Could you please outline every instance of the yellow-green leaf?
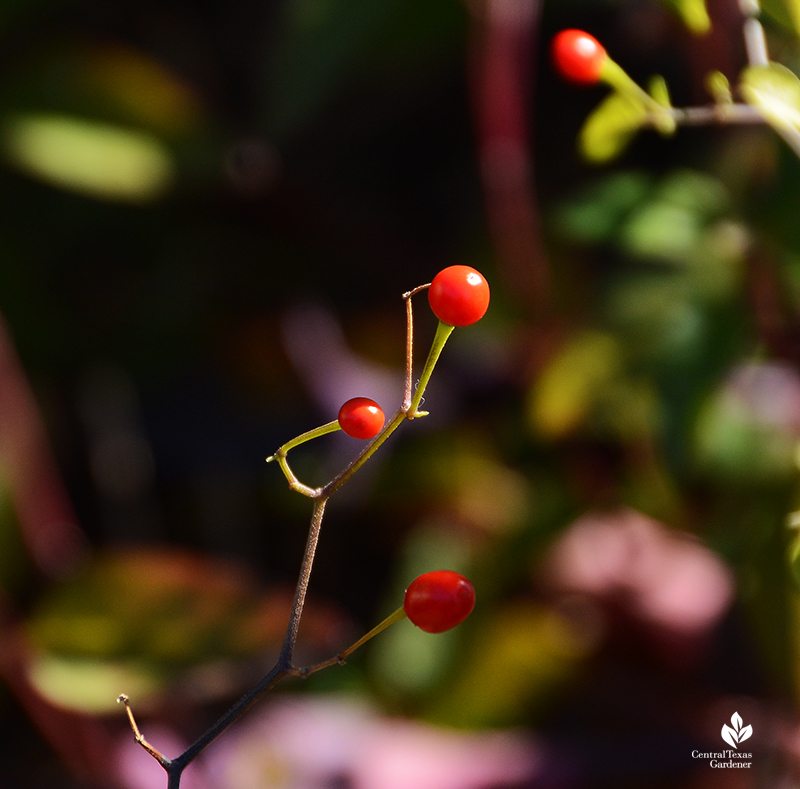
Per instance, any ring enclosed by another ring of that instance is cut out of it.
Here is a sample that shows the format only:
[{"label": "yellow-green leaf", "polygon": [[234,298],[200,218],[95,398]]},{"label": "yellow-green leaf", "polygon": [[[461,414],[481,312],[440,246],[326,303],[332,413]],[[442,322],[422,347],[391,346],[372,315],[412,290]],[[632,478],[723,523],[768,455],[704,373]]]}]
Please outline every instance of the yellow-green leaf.
[{"label": "yellow-green leaf", "polygon": [[667,83],[663,76],[659,75],[655,75],[650,79],[649,86],[649,93],[657,103],[666,108],[670,108],[672,106]]},{"label": "yellow-green leaf", "polygon": [[761,12],[782,27],[793,31],[800,37],[800,0],[761,0]]},{"label": "yellow-green leaf", "polygon": [[599,164],[609,161],[622,153],[638,130],[643,126],[649,115],[643,103],[621,93],[613,93],[604,100],[586,120],[579,137],[579,150],[588,161]]},{"label": "yellow-green leaf", "polygon": [[780,132],[787,130],[800,131],[800,79],[789,69],[779,63],[771,63],[766,66],[748,66],[742,73],[740,88],[742,94],[746,101],[757,108],[762,114],[767,122]]},{"label": "yellow-green leaf", "polygon": [[529,405],[529,419],[535,431],[548,438],[560,438],[573,430],[581,424],[610,384],[619,376],[623,365],[619,345],[615,338],[609,334],[597,331],[586,331],[572,338],[545,367],[532,389]]},{"label": "yellow-green leaf", "polygon": [[725,75],[719,71],[713,70],[706,75],[705,82],[706,87],[716,104],[725,105],[731,104],[733,100],[729,81]]},{"label": "yellow-green leaf", "polygon": [[706,7],[705,0],[664,0],[664,2],[676,12],[689,30],[696,35],[703,35],[709,32],[711,28],[711,21]]},{"label": "yellow-green leaf", "polygon": [[174,161],[164,144],[150,133],[138,130],[67,115],[30,113],[15,115],[6,119],[2,128],[2,146],[5,157],[17,168],[52,185],[99,199],[133,202],[146,202],[163,196],[170,187],[175,175]]},{"label": "yellow-green leaf", "polygon": [[598,646],[598,631],[580,625],[577,621],[546,607],[525,603],[508,605],[496,612],[483,626],[482,637],[465,646],[466,658],[446,694],[435,700],[427,712],[428,717],[439,723],[464,727],[500,727],[518,724],[535,713],[542,711],[553,698],[553,694],[569,681]]}]

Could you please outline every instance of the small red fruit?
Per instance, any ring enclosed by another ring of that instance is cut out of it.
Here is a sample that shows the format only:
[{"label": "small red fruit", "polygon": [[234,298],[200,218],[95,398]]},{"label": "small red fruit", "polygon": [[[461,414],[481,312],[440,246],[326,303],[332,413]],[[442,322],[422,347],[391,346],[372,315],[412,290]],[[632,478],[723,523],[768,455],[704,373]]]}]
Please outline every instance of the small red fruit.
[{"label": "small red fruit", "polygon": [[468,326],[480,320],[487,310],[490,299],[490,291],[486,279],[474,268],[464,265],[453,265],[442,270],[434,277],[428,292],[429,303],[434,313],[443,323],[454,326]]},{"label": "small red fruit", "polygon": [[475,589],[467,578],[453,571],[432,571],[419,576],[411,583],[406,592],[403,606],[406,614],[413,624],[428,633],[440,633],[449,630],[464,621],[475,607]]},{"label": "small red fruit", "polygon": [[603,65],[607,58],[606,50],[592,35],[580,30],[568,29],[562,31],[555,36],[552,42],[551,51],[553,61],[556,68],[562,76],[573,82],[586,85],[599,83]]},{"label": "small red fruit", "polygon": [[341,428],[348,436],[359,439],[371,439],[379,433],[385,423],[385,416],[381,407],[373,400],[363,397],[357,397],[349,400],[342,405],[338,414],[338,421]]}]

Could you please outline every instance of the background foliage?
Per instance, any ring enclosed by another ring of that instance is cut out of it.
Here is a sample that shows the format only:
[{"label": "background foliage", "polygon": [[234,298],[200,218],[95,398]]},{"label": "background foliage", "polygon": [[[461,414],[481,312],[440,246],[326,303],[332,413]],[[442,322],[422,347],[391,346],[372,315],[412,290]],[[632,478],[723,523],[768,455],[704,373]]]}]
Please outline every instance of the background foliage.
[{"label": "background foliage", "polygon": [[[115,698],[128,692],[149,738],[167,751],[192,738],[255,679],[279,644],[307,524],[307,507],[263,459],[291,436],[327,421],[351,395],[373,396],[389,411],[402,395],[404,316],[400,295],[454,262],[474,265],[490,279],[494,301],[484,322],[455,333],[425,401],[432,417],[410,424],[330,506],[300,643],[310,660],[329,657],[395,607],[405,586],[419,572],[446,566],[473,578],[480,603],[468,623],[438,638],[398,624],[348,664],[287,688],[209,752],[194,774],[195,786],[390,786],[402,760],[408,786],[713,787],[724,781],[689,754],[720,748],[719,731],[736,710],[753,729],[754,769],[727,786],[794,785],[798,761],[796,599],[790,583],[800,427],[800,237],[797,220],[800,162],[777,136],[764,126],[683,128],[670,140],[641,132],[619,159],[599,169],[576,152],[580,127],[605,94],[564,85],[545,56],[550,36],[563,26],[589,29],[636,79],[664,74],[675,104],[706,103],[705,74],[715,68],[733,80],[745,61],[736,2],[498,2],[330,0],[98,3],[91,0],[17,0],[0,6],[0,308],[9,334],[0,371],[0,650],[3,786],[160,786],[159,770],[135,746]],[[356,451],[341,435],[296,452],[300,477],[321,484]],[[799,66],[792,5],[767,4],[771,53],[789,68]],[[421,347],[435,328],[422,299],[416,309]]]}]

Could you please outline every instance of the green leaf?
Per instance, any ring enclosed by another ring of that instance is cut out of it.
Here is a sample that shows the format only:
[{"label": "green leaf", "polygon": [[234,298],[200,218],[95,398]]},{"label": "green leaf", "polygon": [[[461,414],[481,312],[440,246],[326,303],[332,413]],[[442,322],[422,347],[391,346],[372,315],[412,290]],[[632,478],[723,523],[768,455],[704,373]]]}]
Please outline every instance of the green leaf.
[{"label": "green leaf", "polygon": [[732,103],[733,99],[729,81],[725,75],[715,69],[707,74],[705,80],[705,85],[710,94],[713,98],[715,103],[719,105],[728,105]]},{"label": "green leaf", "polygon": [[800,0],[761,0],[761,9],[764,15],[768,16],[772,20],[782,27],[793,31],[796,35],[800,36]]},{"label": "green leaf", "polygon": [[762,114],[767,122],[781,133],[787,130],[795,132],[800,131],[800,79],[789,69],[779,63],[771,63],[766,66],[748,66],[742,73],[740,88],[743,96],[748,103],[756,107]]},{"label": "green leaf", "polygon": [[592,632],[555,610],[529,603],[506,604],[482,623],[481,637],[464,646],[465,658],[461,670],[457,671],[448,692],[433,702],[426,715],[439,724],[478,728],[493,728],[514,725],[547,708],[555,690],[566,686],[596,649],[597,641]]},{"label": "green leaf", "polygon": [[648,113],[643,103],[637,101],[627,95],[613,93],[604,100],[587,119],[580,133],[579,140],[579,150],[588,161],[598,164],[607,162],[621,154],[629,144],[635,134],[647,121]]},{"label": "green leaf", "polygon": [[30,113],[15,115],[5,119],[2,130],[2,146],[5,157],[17,168],[52,185],[99,199],[139,203],[148,202],[161,197],[169,190],[175,177],[175,164],[169,151],[159,139],[147,132],[67,115]]},{"label": "green leaf", "polygon": [[[242,566],[183,552],[140,549],[99,555],[75,575],[48,589],[32,610],[25,625],[34,661],[30,677],[40,692],[58,704],[84,710],[113,709],[120,691],[141,698],[155,693],[187,672],[213,667],[216,679],[203,690],[212,696],[224,687],[238,688],[242,664],[281,645],[292,599],[281,590],[262,590]],[[328,645],[333,629],[343,625],[336,611],[316,603],[305,611],[303,630],[306,643]]]},{"label": "green leaf", "polygon": [[649,86],[649,93],[655,101],[665,108],[671,108],[672,106],[667,83],[663,76],[659,75],[655,75],[650,79]]},{"label": "green leaf", "polygon": [[585,331],[568,340],[560,352],[549,361],[542,371],[531,392],[528,407],[528,418],[536,433],[547,438],[559,439],[581,425],[607,389],[620,375],[623,364],[621,347],[612,335],[597,331]]},{"label": "green leaf", "polygon": [[704,0],[663,0],[665,4],[674,10],[679,16],[683,22],[692,33],[696,35],[704,35],[710,31],[711,27],[711,23]]},{"label": "green leaf", "polygon": [[555,216],[555,226],[561,236],[572,243],[599,244],[609,242],[617,233],[621,222],[638,205],[645,199],[652,185],[651,178],[642,172],[632,171],[622,171],[607,175],[600,181],[591,184],[576,197],[559,209]]}]

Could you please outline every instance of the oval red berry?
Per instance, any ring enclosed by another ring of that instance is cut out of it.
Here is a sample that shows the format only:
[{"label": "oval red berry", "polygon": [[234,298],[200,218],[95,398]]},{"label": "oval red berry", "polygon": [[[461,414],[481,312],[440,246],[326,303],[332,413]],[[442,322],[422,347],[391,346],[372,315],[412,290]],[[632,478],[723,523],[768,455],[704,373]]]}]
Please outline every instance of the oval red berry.
[{"label": "oval red berry", "polygon": [[453,265],[442,270],[434,277],[428,292],[429,303],[435,315],[444,323],[454,326],[465,326],[473,324],[483,317],[488,307],[490,299],[490,290],[486,279],[474,268],[464,265]]},{"label": "oval red berry", "polygon": [[341,428],[347,435],[359,439],[369,439],[375,437],[383,427],[385,420],[385,416],[381,407],[373,400],[363,397],[357,397],[349,400],[342,405],[338,414],[338,421]]},{"label": "oval red berry", "polygon": [[451,629],[465,620],[473,610],[475,602],[475,590],[470,581],[462,575],[452,571],[433,571],[420,576],[412,582],[405,593],[404,608],[406,614],[413,624],[428,633],[440,633]]},{"label": "oval red berry", "polygon": [[569,29],[562,31],[555,36],[552,42],[551,49],[552,60],[559,73],[565,78],[573,82],[586,85],[599,82],[603,65],[607,57],[606,51],[596,38],[581,30]]}]

